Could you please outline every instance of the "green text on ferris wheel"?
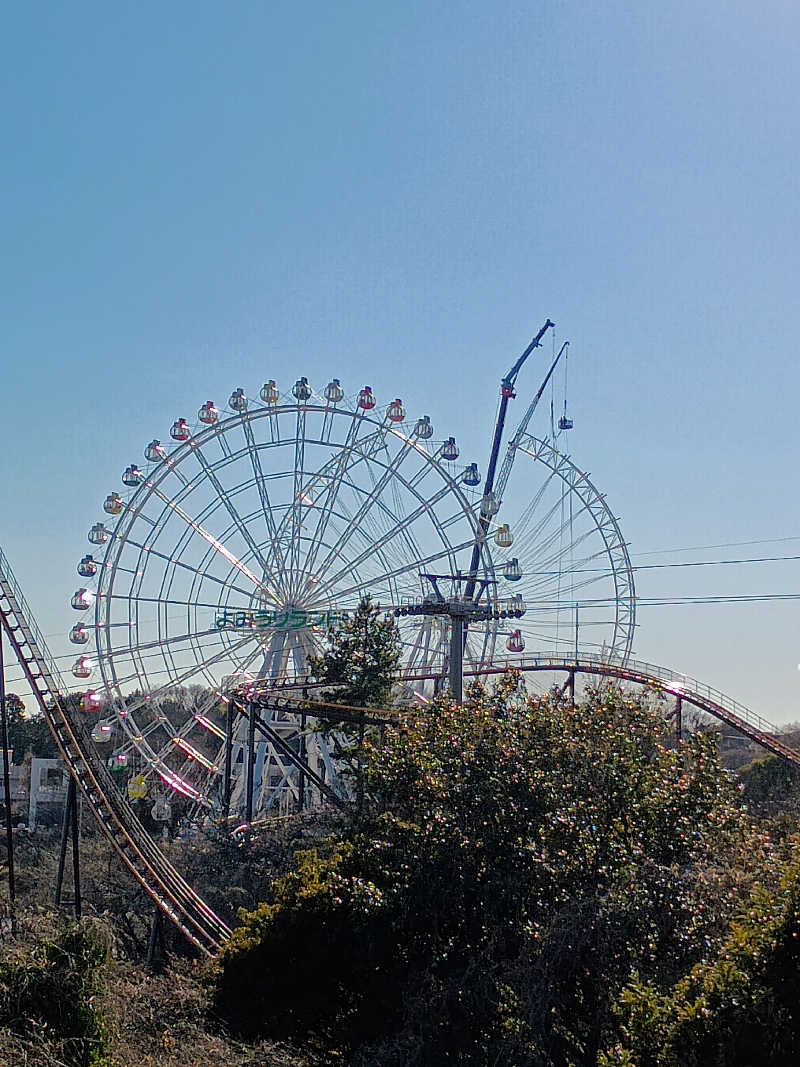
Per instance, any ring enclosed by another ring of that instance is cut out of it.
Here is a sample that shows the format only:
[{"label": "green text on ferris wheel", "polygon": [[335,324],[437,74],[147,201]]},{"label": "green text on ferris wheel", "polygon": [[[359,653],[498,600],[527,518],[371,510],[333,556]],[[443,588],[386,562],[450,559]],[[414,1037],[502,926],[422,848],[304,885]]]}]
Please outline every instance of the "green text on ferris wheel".
[{"label": "green text on ferris wheel", "polygon": [[297,630],[309,627],[322,627],[331,628],[346,618],[346,613],[331,611],[306,611],[298,609],[260,610],[236,610],[220,609],[215,616],[215,625],[218,630],[253,631],[280,630],[285,631]]}]

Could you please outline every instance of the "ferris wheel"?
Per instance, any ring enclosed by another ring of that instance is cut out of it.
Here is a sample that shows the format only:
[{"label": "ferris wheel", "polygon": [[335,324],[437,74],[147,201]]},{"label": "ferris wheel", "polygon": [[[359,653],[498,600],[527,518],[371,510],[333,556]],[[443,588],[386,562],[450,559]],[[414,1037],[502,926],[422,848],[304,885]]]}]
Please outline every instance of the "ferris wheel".
[{"label": "ferris wheel", "polygon": [[[571,649],[578,631],[583,647],[622,659],[630,652],[634,621],[632,573],[620,530],[604,499],[551,438],[531,436],[525,419],[510,444],[496,494],[485,494],[477,461],[464,461],[454,437],[438,434],[429,414],[409,417],[400,398],[380,404],[369,385],[349,397],[335,378],[318,394],[303,377],[286,393],[268,380],[254,399],[237,387],[222,410],[207,400],[192,421],[178,416],[165,443],[154,438],[122,474],[122,491],[111,491],[104,501],[105,518],[88,531],[92,549],[77,565],[83,584],[70,601],[80,617],[69,633],[79,650],[72,674],[90,685],[83,707],[97,718],[91,735],[112,765],[158,797],[177,792],[213,814],[228,788],[226,803],[242,811],[245,783],[257,793],[250,810],[263,811],[294,804],[302,787],[284,748],[301,746],[323,781],[335,783],[336,767],[324,735],[277,713],[273,726],[282,734],[284,750],[265,739],[257,745],[257,766],[248,768],[243,714],[233,724],[232,791],[222,783],[226,734],[224,700],[241,680],[260,686],[304,682],[310,657],[323,650],[328,629],[366,597],[395,612],[429,593],[421,574],[432,570],[454,576],[470,573],[496,604],[493,617],[468,627],[463,662],[466,669],[539,650]],[[447,677],[448,619],[399,614],[403,676],[424,700],[425,686]]]}]

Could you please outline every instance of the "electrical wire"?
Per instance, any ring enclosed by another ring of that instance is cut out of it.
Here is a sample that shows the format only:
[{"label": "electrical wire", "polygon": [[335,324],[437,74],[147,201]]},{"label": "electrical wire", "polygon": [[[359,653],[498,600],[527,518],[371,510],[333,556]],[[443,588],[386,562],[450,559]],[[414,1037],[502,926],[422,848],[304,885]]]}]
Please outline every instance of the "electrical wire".
[{"label": "electrical wire", "polygon": [[767,539],[731,542],[710,545],[692,546],[687,547],[656,550],[635,553],[631,554],[636,557],[666,554],[672,554],[681,552],[700,551],[733,547],[740,547],[752,545],[785,543],[795,541],[800,541],[800,535],[786,537]]},{"label": "electrical wire", "polygon": [[800,560],[800,555],[786,555],[782,556],[773,556],[701,561],[688,561],[672,563],[640,564],[634,565],[632,569],[638,571],[657,569],[664,569],[747,564],[755,563],[793,561]]}]

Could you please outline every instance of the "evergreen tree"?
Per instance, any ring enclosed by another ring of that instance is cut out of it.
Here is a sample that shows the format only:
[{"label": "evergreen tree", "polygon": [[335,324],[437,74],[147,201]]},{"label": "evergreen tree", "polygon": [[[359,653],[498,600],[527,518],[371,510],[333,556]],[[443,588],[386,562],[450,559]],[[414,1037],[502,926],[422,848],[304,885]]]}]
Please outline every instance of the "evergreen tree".
[{"label": "evergreen tree", "polygon": [[359,603],[356,611],[328,632],[328,646],[321,656],[309,658],[309,666],[314,678],[329,688],[322,691],[323,701],[358,707],[386,708],[390,703],[394,678],[399,666],[401,654],[399,633],[393,617],[385,614],[368,594]]}]

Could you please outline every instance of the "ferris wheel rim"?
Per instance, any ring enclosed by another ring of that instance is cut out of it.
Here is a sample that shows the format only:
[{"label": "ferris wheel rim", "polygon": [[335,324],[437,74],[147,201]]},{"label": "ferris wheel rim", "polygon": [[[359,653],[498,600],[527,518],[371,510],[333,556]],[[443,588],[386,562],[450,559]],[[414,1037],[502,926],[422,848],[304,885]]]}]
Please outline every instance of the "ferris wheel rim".
[{"label": "ferris wheel rim", "polygon": [[608,656],[627,662],[632,652],[636,623],[636,599],[634,573],[627,546],[617,518],[608,505],[605,494],[600,493],[587,472],[577,466],[568,454],[560,451],[547,437],[539,437],[524,431],[517,434],[510,445],[513,449],[511,469],[519,453],[526,454],[534,461],[542,464],[565,482],[581,501],[592,518],[605,546],[606,553],[612,565],[609,573],[613,576],[615,592],[615,637],[608,651]]},{"label": "ferris wheel rim", "polygon": [[[177,473],[180,481],[180,465],[206,443],[236,432],[241,427],[251,427],[255,421],[282,415],[295,417],[298,405],[286,404],[275,407],[256,407],[234,414],[215,424],[201,429],[188,440],[180,443],[149,468],[146,476],[129,497],[113,527],[108,530],[108,539],[99,572],[97,596],[95,606],[95,626],[97,659],[106,689],[119,690],[113,659],[107,653],[115,648],[108,635],[111,627],[108,605],[110,601],[103,591],[113,588],[117,578],[120,556],[126,543],[130,543],[132,531],[143,514],[144,505],[153,495],[154,488],[162,488],[170,477]],[[363,412],[326,405],[307,404],[301,406],[333,420],[345,419],[352,425],[368,426],[368,433],[360,440],[370,442],[390,436],[398,442],[401,448],[413,447],[426,473],[434,473],[439,480],[441,497],[457,504],[456,513],[468,523],[472,539],[477,525],[476,503],[464,493],[459,480],[443,463],[438,453],[420,447],[412,435]],[[465,546],[452,539],[436,518],[434,525],[442,547],[437,556],[453,555]],[[220,470],[231,460],[248,452],[251,447],[246,443],[215,462],[215,469]],[[274,441],[261,443],[258,449],[291,447],[293,440],[290,435],[283,435]],[[150,765],[159,773],[165,770],[157,752],[148,745],[144,753]],[[331,447],[342,445],[323,430],[311,442]],[[167,568],[179,566],[181,562],[172,550],[164,546],[163,558]],[[166,690],[181,684],[186,678],[173,677],[161,687]],[[208,659],[193,665],[189,675],[200,673],[208,666]],[[420,565],[419,558],[401,569],[407,571]],[[374,464],[381,464],[373,454],[361,458]],[[128,594],[127,600],[140,600],[141,582],[136,595]],[[404,481],[389,465],[386,474]],[[141,745],[142,737],[126,730],[127,734]],[[197,571],[192,582],[210,577]],[[415,493],[422,505],[431,498]],[[219,584],[230,585],[229,573]],[[175,497],[180,496],[186,487],[175,489]],[[404,482],[405,489],[415,492],[414,487]],[[146,545],[149,534],[141,539],[142,545]],[[328,583],[334,586],[338,574]],[[491,558],[484,564],[491,569]],[[367,580],[358,583],[363,587]]]},{"label": "ferris wheel rim", "polygon": [[[480,518],[484,499],[465,476],[476,464],[457,474],[443,444],[422,438],[411,419],[393,424],[386,415],[312,397],[302,402],[253,403],[210,424],[183,427],[187,436],[162,448],[124,501],[114,492],[107,500],[120,509],[105,532],[107,541],[98,571],[94,619],[96,662],[126,737],[153,771],[173,788],[184,781],[165,760],[171,743],[189,736],[195,724],[190,717],[164,731],[169,741],[158,743],[159,722],[142,730],[135,719],[148,698],[157,702],[186,685],[205,684],[212,695],[220,693],[212,668],[228,660],[247,672],[267,647],[252,638],[196,626],[199,609],[256,604],[300,593],[312,604],[365,592],[376,582],[399,593],[408,575],[443,557],[455,569],[457,554],[479,542],[479,569],[493,584],[499,574],[488,528],[482,532]],[[588,476],[548,440],[518,433],[514,439],[515,454],[529,454],[572,494],[595,523],[572,547],[597,532],[603,548],[581,549],[583,564],[602,556],[613,579],[615,614],[610,654],[630,655],[636,615],[632,568],[617,520]],[[403,653],[410,664],[444,661],[447,652],[442,634],[433,627],[407,630]],[[470,658],[476,663],[491,662],[502,626],[492,623],[470,632]],[[268,588],[265,556],[271,549],[282,564],[291,561],[289,586]],[[321,518],[304,534],[300,490],[323,502]],[[420,519],[441,550],[421,552],[415,525]],[[371,511],[375,534],[359,550],[359,517]],[[144,679],[146,696],[128,708],[123,687]],[[272,508],[269,498],[282,478],[293,484],[291,497]],[[112,612],[112,592],[121,577],[119,599],[128,602],[128,619]],[[160,605],[143,620],[154,636],[147,642],[138,633],[140,614],[147,603]],[[284,638],[281,663],[297,665],[301,651]],[[129,548],[137,554],[130,580],[120,560]],[[134,625],[127,645],[117,642],[113,628]],[[184,628],[168,616],[170,603],[187,614]],[[314,600],[305,577],[320,574],[322,579]],[[385,502],[381,494],[385,486],[408,495]],[[318,448],[326,458],[306,467],[306,454]],[[403,474],[399,468],[411,455],[420,468]],[[249,472],[242,480],[227,480],[239,463]],[[185,523],[182,529],[163,532],[175,515]],[[210,500],[192,496],[199,483],[209,490]],[[432,475],[437,492],[415,487]],[[551,545],[551,556],[561,568],[565,554]],[[250,511],[242,502],[257,492],[259,502]],[[158,654],[150,666],[144,653],[157,646]],[[337,495],[344,488],[348,503],[339,510]],[[453,525],[466,527],[462,539],[452,535]],[[436,510],[442,500],[453,510]],[[549,529],[545,545],[556,535]],[[392,553],[400,562],[390,567]],[[287,456],[294,449],[294,467]]]}]

